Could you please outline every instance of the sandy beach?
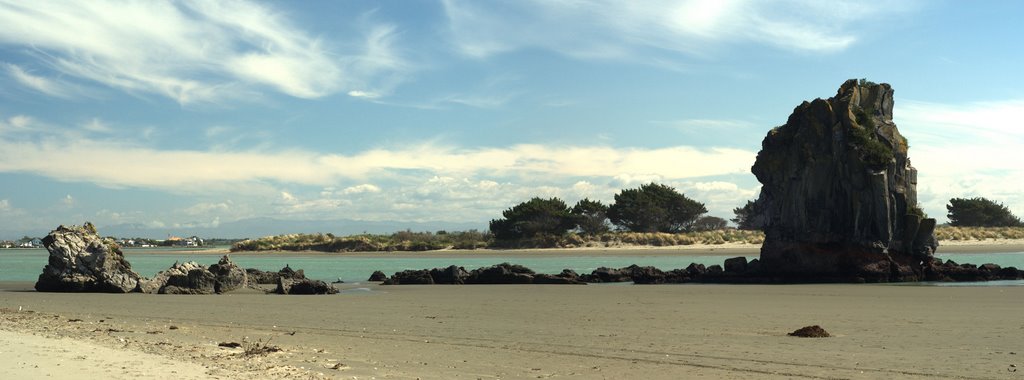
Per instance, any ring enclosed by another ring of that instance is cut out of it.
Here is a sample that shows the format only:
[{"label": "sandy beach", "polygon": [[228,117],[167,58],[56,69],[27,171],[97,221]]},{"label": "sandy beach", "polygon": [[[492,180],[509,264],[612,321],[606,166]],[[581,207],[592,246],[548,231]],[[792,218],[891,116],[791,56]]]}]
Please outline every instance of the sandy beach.
[{"label": "sandy beach", "polygon": [[[275,296],[252,289],[214,296],[192,296],[42,293],[33,291],[31,282],[0,282],[0,378],[136,378],[142,373],[186,379],[318,378],[341,379],[426,379],[577,378],[581,379],[776,378],[852,379],[905,378],[1017,379],[1024,375],[1024,326],[1019,317],[1024,311],[1024,287],[1005,286],[829,285],[610,285],[384,286],[372,283],[338,285],[345,291],[334,296]],[[497,250],[335,254],[348,256],[457,257],[464,255],[505,257],[615,255],[687,255],[756,256],[758,245],[735,245],[601,249]],[[941,253],[1022,252],[1024,245],[1017,241],[942,244]],[[835,337],[818,339],[788,337],[786,333],[818,323]],[[321,253],[262,252],[242,255],[304,255]],[[280,347],[280,352],[246,354],[259,347]],[[240,348],[221,348],[219,343],[240,343]]]},{"label": "sandy beach", "polygon": [[[1003,379],[1020,377],[1016,367],[1024,367],[1023,287],[957,287],[874,285],[815,285],[753,286],[714,285],[462,286],[384,286],[373,284],[346,284],[347,291],[335,296],[272,296],[252,291],[216,296],[186,296],[36,293],[29,283],[1,283],[0,288],[0,339],[11,341],[31,334],[33,343],[5,348],[22,354],[0,354],[0,377],[70,373],[54,366],[78,357],[109,357],[93,345],[120,352],[154,355],[134,359],[119,372],[125,379],[138,366],[150,366],[158,374],[166,358],[183,364],[183,374],[200,367],[207,378],[366,378],[427,379],[569,378],[590,379],[651,378],[818,378],[822,379],[933,378]],[[280,352],[246,357],[241,348],[220,348],[218,342],[262,342],[282,348]],[[822,339],[788,337],[788,332],[817,323],[836,336]],[[28,373],[24,350],[37,350],[46,360],[37,359]]]}]

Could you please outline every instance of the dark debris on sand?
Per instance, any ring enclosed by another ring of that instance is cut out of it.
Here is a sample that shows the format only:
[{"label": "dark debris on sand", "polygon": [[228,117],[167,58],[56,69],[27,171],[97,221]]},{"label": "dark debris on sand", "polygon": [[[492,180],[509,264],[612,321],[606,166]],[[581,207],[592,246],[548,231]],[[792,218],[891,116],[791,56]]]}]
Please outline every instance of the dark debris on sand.
[{"label": "dark debris on sand", "polygon": [[812,326],[806,326],[788,334],[790,336],[802,337],[809,338],[819,338],[830,337],[831,335],[817,324]]}]

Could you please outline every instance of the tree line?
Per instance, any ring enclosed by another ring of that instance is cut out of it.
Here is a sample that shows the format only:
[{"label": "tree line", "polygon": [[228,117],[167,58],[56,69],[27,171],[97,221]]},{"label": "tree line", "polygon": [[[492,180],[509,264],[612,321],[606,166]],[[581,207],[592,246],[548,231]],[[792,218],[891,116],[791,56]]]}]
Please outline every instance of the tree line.
[{"label": "tree line", "polygon": [[[503,211],[502,218],[491,220],[488,228],[496,240],[507,241],[533,238],[539,236],[560,236],[572,230],[590,236],[608,232],[614,228],[621,231],[676,233],[725,229],[728,221],[718,217],[705,215],[707,211],[705,204],[691,199],[669,186],[652,182],[636,188],[622,190],[614,196],[614,202],[609,205],[585,198],[570,206],[558,197],[546,198],[535,197]],[[953,226],[1010,227],[1024,226],[1021,220],[1012,214],[1005,205],[981,197],[971,198],[952,198],[947,206],[949,223]],[[731,219],[739,230],[760,230],[763,222],[757,202],[751,200],[733,210],[735,217]]]},{"label": "tree line", "polygon": [[[1003,204],[983,197],[975,197],[973,198],[951,198],[946,206],[949,225],[956,227],[1023,227],[1024,223]],[[733,209],[736,218],[730,219],[741,229],[761,230],[761,220],[758,216],[757,202],[750,200],[744,206]],[[911,212],[926,217],[920,209],[915,207]]]},{"label": "tree line", "polygon": [[490,229],[496,240],[514,240],[535,237],[541,235],[562,235],[574,229],[585,235],[595,235],[609,231],[613,226],[620,230],[636,232],[661,232],[672,233],[724,229],[728,222],[721,218],[705,215],[707,210],[704,204],[689,198],[672,187],[652,182],[633,189],[625,189],[614,195],[614,203],[606,205],[599,201],[584,198],[571,207],[562,200],[556,197],[546,199],[536,197],[505,210],[501,218],[490,221]]}]

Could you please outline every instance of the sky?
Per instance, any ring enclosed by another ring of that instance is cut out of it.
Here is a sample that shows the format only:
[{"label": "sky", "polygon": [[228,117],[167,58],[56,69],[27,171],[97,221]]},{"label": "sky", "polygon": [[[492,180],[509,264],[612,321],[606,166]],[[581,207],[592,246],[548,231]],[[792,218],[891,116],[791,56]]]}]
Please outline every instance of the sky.
[{"label": "sky", "polygon": [[168,233],[256,218],[298,221],[339,220],[477,223],[482,230],[503,210],[533,197],[558,197],[571,204],[585,197],[610,203],[618,191],[651,182],[664,183],[707,205],[710,215],[732,218],[732,209],[757,196],[760,185],[749,171],[763,138],[804,100],[832,97],[844,80],[863,77],[895,88],[894,120],[910,142],[910,159],[919,172],[919,198],[926,213],[944,222],[949,198],[983,196],[1006,204],[1016,215],[1024,215],[1024,76],[1020,1],[680,1],[372,1],[296,2],[204,1],[0,1],[0,158],[0,239],[90,221],[99,226],[139,226]]}]

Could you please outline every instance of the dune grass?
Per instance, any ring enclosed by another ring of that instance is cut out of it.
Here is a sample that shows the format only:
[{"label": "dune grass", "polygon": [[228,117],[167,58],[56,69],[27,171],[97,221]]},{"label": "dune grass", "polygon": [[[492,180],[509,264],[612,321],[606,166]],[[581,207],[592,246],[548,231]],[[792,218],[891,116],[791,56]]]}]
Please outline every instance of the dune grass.
[{"label": "dune grass", "polygon": [[340,237],[328,233],[279,235],[246,240],[233,244],[230,251],[303,251],[348,252],[407,251],[422,251],[448,249],[468,249],[487,248],[492,239],[489,232],[469,231],[460,232],[422,232],[402,231],[391,234],[364,234]]},{"label": "dune grass", "polygon": [[935,232],[936,238],[941,241],[978,241],[991,240],[1014,239],[1024,239],[1024,227],[966,227],[944,226],[937,226]]},{"label": "dune grass", "polygon": [[[364,234],[340,237],[329,234],[294,234],[271,236],[238,242],[231,247],[231,251],[307,251],[342,252],[424,251],[451,249],[468,250],[490,248],[506,249],[527,248],[555,248],[653,246],[659,247],[700,245],[718,245],[733,243],[758,245],[764,242],[764,234],[760,231],[723,229],[711,231],[676,233],[650,233],[615,231],[594,235],[584,235],[576,233],[569,233],[562,235],[540,235],[530,238],[511,241],[496,241],[490,233],[473,230],[461,232],[422,232],[402,231],[391,234]],[[967,227],[937,226],[935,234],[939,241],[977,241],[1007,239],[1024,239],[1024,227]]]}]

